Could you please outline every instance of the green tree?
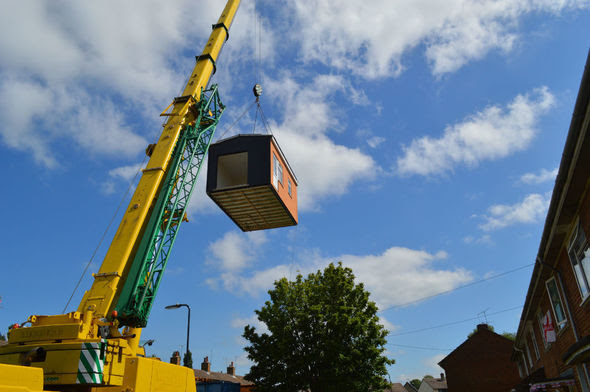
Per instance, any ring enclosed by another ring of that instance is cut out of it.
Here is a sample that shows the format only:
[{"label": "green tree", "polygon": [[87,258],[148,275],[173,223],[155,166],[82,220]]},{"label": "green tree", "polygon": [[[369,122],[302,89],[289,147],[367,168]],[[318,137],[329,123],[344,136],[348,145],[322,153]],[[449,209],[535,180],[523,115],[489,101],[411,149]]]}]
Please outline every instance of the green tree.
[{"label": "green tree", "polygon": [[503,332],[501,335],[506,338],[510,340],[515,341],[515,334],[510,332]]},{"label": "green tree", "polygon": [[417,391],[419,389],[421,384],[421,380],[419,379],[412,379],[409,383],[416,388]]},{"label": "green tree", "polygon": [[6,339],[6,338],[1,332],[0,334],[0,341],[5,341]]},{"label": "green tree", "polygon": [[325,270],[310,274],[306,279],[299,274],[294,282],[284,278],[274,283],[274,289],[269,291],[270,298],[261,309],[255,311],[259,320],[269,329],[259,334],[251,325],[246,326],[243,336],[250,343],[245,349],[250,360],[255,362],[245,378],[255,383],[257,391],[296,391],[300,390],[323,391],[356,391],[383,390],[388,384],[384,378],[387,374],[386,365],[395,363],[384,355],[387,331],[379,322],[376,304],[369,300],[369,294],[361,284],[355,284],[352,269],[330,264]]},{"label": "green tree", "polygon": [[[501,333],[501,336],[513,341],[515,340],[515,334],[510,332],[506,332],[506,331]],[[477,327],[469,334],[468,333],[468,338],[469,338],[474,335],[477,331],[478,330]],[[494,327],[491,325],[487,325],[487,329],[493,332],[495,331]]]},{"label": "green tree", "polygon": [[190,350],[186,352],[183,358],[183,365],[186,367],[193,368],[193,365],[192,354]]}]

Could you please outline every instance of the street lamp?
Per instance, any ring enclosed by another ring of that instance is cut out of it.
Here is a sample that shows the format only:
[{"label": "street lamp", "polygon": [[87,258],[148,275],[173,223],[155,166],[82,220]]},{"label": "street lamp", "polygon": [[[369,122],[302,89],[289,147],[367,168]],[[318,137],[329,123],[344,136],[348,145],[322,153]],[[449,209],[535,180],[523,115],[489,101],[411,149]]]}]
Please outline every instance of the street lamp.
[{"label": "street lamp", "polygon": [[189,305],[187,304],[180,304],[176,303],[178,304],[170,305],[166,306],[165,309],[177,309],[181,307],[186,307],[188,310],[187,334],[186,354],[187,355],[185,355],[188,360],[189,346],[190,326],[190,314],[191,310]]}]

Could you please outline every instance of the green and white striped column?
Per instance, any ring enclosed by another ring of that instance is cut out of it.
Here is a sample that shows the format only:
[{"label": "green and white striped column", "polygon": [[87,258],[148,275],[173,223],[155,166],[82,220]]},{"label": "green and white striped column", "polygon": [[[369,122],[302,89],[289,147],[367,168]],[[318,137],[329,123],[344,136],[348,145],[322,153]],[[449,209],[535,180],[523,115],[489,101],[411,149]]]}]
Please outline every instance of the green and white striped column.
[{"label": "green and white striped column", "polygon": [[103,380],[103,376],[104,358],[100,359],[100,354],[102,345],[106,344],[104,340],[98,343],[82,343],[78,368],[77,379],[77,384],[101,384]]}]

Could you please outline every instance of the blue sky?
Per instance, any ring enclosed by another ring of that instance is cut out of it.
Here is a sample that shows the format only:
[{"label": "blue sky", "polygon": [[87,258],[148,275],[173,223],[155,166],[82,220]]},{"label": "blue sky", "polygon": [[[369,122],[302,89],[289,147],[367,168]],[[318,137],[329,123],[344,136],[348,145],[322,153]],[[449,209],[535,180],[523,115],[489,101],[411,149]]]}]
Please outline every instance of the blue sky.
[{"label": "blue sky", "polygon": [[[192,306],[191,347],[196,364],[208,354],[214,370],[222,370],[234,360],[241,375],[249,370],[240,336],[246,323],[255,323],[254,310],[262,306],[275,279],[306,274],[338,260],[351,267],[382,310],[379,316],[390,331],[388,353],[397,363],[388,369],[393,382],[441,372],[436,364],[485,318],[499,331],[516,331],[532,268],[549,200],[589,46],[588,0],[413,1],[296,0],[283,2],[244,0],[240,8],[214,78],[228,107],[217,130],[219,137],[252,101],[251,88],[256,81],[263,85],[262,105],[273,131],[299,179],[300,224],[296,227],[244,234],[205,196],[203,175],[190,206],[190,223],[183,225],[143,338],[156,340],[148,352],[166,359],[184,344],[186,311],[163,309],[168,303],[185,302]],[[160,113],[179,92],[225,2],[187,0],[120,2],[35,1],[23,2],[4,0],[0,23],[0,161],[4,169],[2,201],[3,207],[0,326],[23,321],[31,314],[60,314],[143,158],[144,147],[160,134]],[[99,266],[119,219],[119,215],[67,310],[74,310]],[[253,110],[228,134],[253,131]],[[515,272],[463,288],[458,287],[521,267]],[[420,332],[414,331],[464,320],[470,321]],[[458,288],[449,293],[416,303],[421,298]]]}]

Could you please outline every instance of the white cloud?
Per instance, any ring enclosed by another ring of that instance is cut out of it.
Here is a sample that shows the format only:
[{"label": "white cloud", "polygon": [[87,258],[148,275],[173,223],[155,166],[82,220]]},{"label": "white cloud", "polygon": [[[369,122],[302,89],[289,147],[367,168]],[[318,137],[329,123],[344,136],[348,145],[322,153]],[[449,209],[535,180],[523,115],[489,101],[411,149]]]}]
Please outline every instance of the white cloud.
[{"label": "white cloud", "polygon": [[101,190],[104,194],[109,195],[115,193],[115,188],[116,182],[121,181],[128,184],[133,180],[138,172],[142,167],[144,163],[139,163],[131,165],[121,166],[111,170],[108,173],[108,179],[104,181],[101,185]]},{"label": "white cloud", "polygon": [[392,323],[388,320],[382,315],[380,315],[379,319],[379,323],[385,327],[389,332],[392,332],[397,330],[401,327],[398,325],[396,325]]},{"label": "white cloud", "polygon": [[536,127],[540,115],[546,112],[554,103],[554,97],[545,86],[534,90],[531,94],[519,95],[504,108],[496,105],[487,107],[482,111],[468,117],[462,122],[445,127],[444,135],[439,138],[434,138],[427,136],[413,140],[410,145],[403,147],[403,156],[399,157],[397,161],[398,172],[403,175],[411,175],[415,174],[426,176],[440,174],[451,171],[458,165],[476,166],[482,161],[502,158],[527,148],[537,133]]},{"label": "white cloud", "polygon": [[558,167],[552,170],[542,169],[537,173],[527,173],[523,174],[520,178],[520,182],[526,184],[539,184],[550,181],[554,181],[557,175]]},{"label": "white cloud", "polygon": [[368,145],[372,148],[376,148],[377,147],[381,144],[386,141],[386,139],[382,137],[377,136],[373,136],[367,140]]},{"label": "white cloud", "polygon": [[351,86],[344,78],[334,75],[319,75],[310,84],[313,88],[298,83],[292,78],[287,76],[279,80],[269,80],[264,83],[270,97],[279,101],[284,106],[284,118],[279,122],[271,121],[273,132],[291,165],[299,181],[298,192],[298,206],[301,211],[315,209],[321,200],[346,193],[353,182],[365,179],[372,179],[379,169],[374,160],[359,149],[337,144],[326,135],[330,132],[340,131],[342,127],[338,120],[338,110],[332,102],[334,94],[350,91]]},{"label": "white cloud", "polygon": [[528,195],[521,201],[512,205],[501,205],[499,204],[491,206],[488,210],[488,214],[484,216],[485,222],[478,227],[485,231],[490,231],[503,228],[512,225],[520,223],[532,223],[540,221],[545,215],[550,201],[550,194],[541,195],[541,194],[534,193]]},{"label": "white cloud", "polygon": [[258,333],[268,333],[269,331],[267,325],[259,320],[257,316],[253,314],[253,316],[246,318],[236,317],[231,320],[231,327],[243,330],[246,325],[252,326],[256,328]]},{"label": "white cloud", "polygon": [[226,233],[223,237],[214,242],[209,245],[208,249],[211,255],[207,261],[223,271],[239,272],[245,268],[255,257],[259,249],[267,240],[266,234],[262,231],[243,233],[231,231]]},{"label": "white cloud", "polygon": [[480,244],[493,245],[494,242],[489,234],[485,234],[480,236],[479,237],[469,236],[464,237],[463,241],[467,244]]},{"label": "white cloud", "polygon": [[428,373],[429,373],[435,377],[436,378],[438,378],[440,374],[445,372],[438,364],[441,360],[447,356],[447,354],[441,353],[442,354],[437,354],[431,357],[425,358],[423,361],[424,366],[428,367],[427,372]]},{"label": "white cloud", "polygon": [[7,78],[0,80],[0,115],[3,119],[0,134],[4,143],[10,147],[20,150],[32,152],[34,159],[39,163],[51,168],[60,166],[50,146],[65,139],[69,139],[68,143],[93,153],[113,157],[129,157],[135,155],[147,145],[147,141],[132,130],[111,101],[90,95],[78,88],[64,88],[57,86],[47,86],[40,82],[31,80]]},{"label": "white cloud", "polygon": [[[441,292],[449,290],[473,280],[472,274],[463,268],[447,269],[436,266],[436,262],[447,258],[446,252],[431,253],[400,247],[391,247],[381,254],[360,256],[352,255],[342,255],[338,257],[330,258],[321,257],[315,251],[305,255],[304,262],[289,265],[281,264],[265,269],[252,272],[226,270],[217,277],[210,279],[208,283],[213,287],[221,285],[227,290],[236,293],[245,293],[255,296],[273,287],[273,282],[287,276],[290,280],[294,278],[295,273],[308,274],[324,268],[331,262],[341,260],[343,265],[352,269],[358,282],[363,282],[374,300],[382,310],[392,306],[401,305]],[[396,327],[387,322],[388,329]],[[234,258],[240,260],[241,255]]]},{"label": "white cloud", "polygon": [[120,179],[126,182],[130,182],[137,175],[138,171],[142,168],[143,164],[139,163],[137,164],[129,165],[118,167],[109,171],[108,176],[115,179]]},{"label": "white cloud", "polygon": [[[146,145],[145,135],[157,133],[157,113],[168,104],[194,64],[194,58],[185,55],[184,51],[199,52],[211,30],[211,23],[219,17],[224,5],[216,0],[191,1],[187,0],[169,0],[164,7],[155,0],[120,2],[113,0],[86,2],[67,0],[56,2],[23,2],[10,0],[3,6],[11,12],[0,13],[0,116],[4,119],[0,131],[0,140],[8,147],[31,153],[36,162],[50,168],[59,166],[60,145],[71,145],[91,154],[128,158],[138,154]],[[241,9],[232,33],[232,45],[227,45],[224,55],[236,65],[244,62],[239,59],[252,51],[254,46],[249,24],[252,19],[253,4],[245,4]],[[262,56],[272,54],[273,39],[265,39]],[[141,126],[140,130],[130,129],[129,122]],[[230,73],[223,69],[226,80]],[[146,130],[145,123],[154,125]]]},{"label": "white cloud", "polygon": [[339,69],[348,70],[368,78],[396,75],[403,71],[402,56],[410,50],[422,44],[426,49],[426,56],[431,64],[433,73],[437,75],[455,71],[471,61],[480,59],[494,49],[507,54],[512,50],[519,38],[518,25],[522,18],[533,12],[556,14],[564,10],[580,8],[588,5],[588,0],[483,0],[477,1],[465,0],[431,1],[398,0],[393,7],[389,0],[366,0],[361,8],[355,0],[297,0],[290,3],[296,17],[297,38],[300,42],[302,55],[306,61],[318,61]]}]

